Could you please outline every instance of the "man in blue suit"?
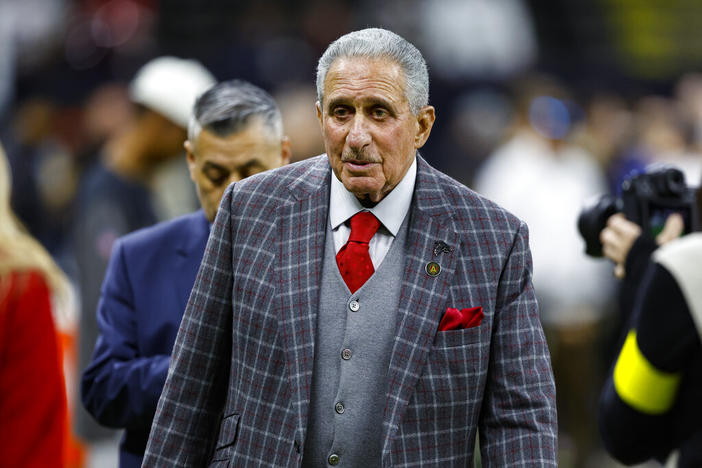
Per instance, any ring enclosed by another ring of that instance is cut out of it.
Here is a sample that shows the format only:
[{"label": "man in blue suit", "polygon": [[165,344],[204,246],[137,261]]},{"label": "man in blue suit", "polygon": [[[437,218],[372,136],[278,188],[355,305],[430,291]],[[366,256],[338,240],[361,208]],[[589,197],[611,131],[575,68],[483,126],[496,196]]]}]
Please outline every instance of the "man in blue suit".
[{"label": "man in blue suit", "polygon": [[230,184],[255,173],[286,165],[290,156],[289,140],[283,136],[281,115],[273,99],[264,91],[244,81],[234,80],[218,84],[206,91],[195,103],[185,146],[191,178],[195,184],[202,210],[130,234],[116,240],[102,287],[97,313],[100,332],[90,366],[83,372],[81,389],[83,404],[101,425],[126,429],[120,445],[120,467],[139,467],[141,463],[158,400],[166,379],[171,351],[206,245],[210,229],[225,188]]}]

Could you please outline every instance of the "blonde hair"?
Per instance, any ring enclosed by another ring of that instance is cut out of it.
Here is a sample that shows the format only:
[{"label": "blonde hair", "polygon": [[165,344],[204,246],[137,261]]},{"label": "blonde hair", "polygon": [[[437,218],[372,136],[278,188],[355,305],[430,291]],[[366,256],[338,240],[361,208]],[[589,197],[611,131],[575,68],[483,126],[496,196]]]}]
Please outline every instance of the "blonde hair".
[{"label": "blonde hair", "polygon": [[13,212],[10,205],[11,181],[8,160],[0,143],[0,279],[14,271],[26,271],[33,270],[39,272],[44,278],[56,301],[59,309],[67,305],[71,294],[68,281],[65,275],[42,245],[29,234]]}]

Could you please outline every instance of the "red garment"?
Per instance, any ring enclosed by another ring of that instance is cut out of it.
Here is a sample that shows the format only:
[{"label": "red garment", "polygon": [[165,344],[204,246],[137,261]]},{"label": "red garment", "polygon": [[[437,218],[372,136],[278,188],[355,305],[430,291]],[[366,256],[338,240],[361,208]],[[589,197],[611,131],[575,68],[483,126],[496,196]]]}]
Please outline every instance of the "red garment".
[{"label": "red garment", "polygon": [[350,221],[351,231],[348,241],[337,253],[336,260],[342,277],[352,294],[358,290],[374,272],[374,268],[369,253],[369,244],[370,240],[377,231],[381,223],[372,213],[365,211],[354,214]]},{"label": "red garment", "polygon": [[4,467],[41,468],[62,467],[67,405],[59,346],[51,312],[49,291],[42,276],[35,272],[12,273],[0,279],[0,464]]}]

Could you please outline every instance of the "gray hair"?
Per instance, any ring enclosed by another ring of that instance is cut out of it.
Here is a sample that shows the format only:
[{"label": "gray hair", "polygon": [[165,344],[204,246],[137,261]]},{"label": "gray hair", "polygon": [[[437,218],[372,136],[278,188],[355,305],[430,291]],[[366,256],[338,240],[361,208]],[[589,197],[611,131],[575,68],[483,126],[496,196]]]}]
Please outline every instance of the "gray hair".
[{"label": "gray hair", "polygon": [[204,127],[222,138],[242,130],[254,118],[260,118],[264,126],[269,132],[271,138],[281,139],[283,135],[281,114],[274,100],[267,92],[248,82],[241,80],[229,80],[217,84],[206,91],[196,100],[190,119],[188,127],[188,139],[193,143]]},{"label": "gray hair", "polygon": [[422,107],[428,105],[429,81],[426,63],[422,55],[416,47],[400,36],[388,30],[376,28],[369,28],[346,34],[330,44],[318,62],[316,82],[318,100],[322,104],[324,80],[329,69],[336,59],[347,57],[385,58],[393,60],[402,68],[405,76],[405,94],[410,106],[412,113],[416,115]]}]

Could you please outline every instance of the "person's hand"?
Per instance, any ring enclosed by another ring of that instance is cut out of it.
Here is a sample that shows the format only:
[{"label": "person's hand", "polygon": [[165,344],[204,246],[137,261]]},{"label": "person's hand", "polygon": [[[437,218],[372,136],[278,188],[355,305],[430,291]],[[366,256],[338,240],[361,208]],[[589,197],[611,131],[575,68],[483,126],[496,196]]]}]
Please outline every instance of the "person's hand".
[{"label": "person's hand", "polygon": [[603,246],[603,255],[615,263],[614,274],[616,278],[623,279],[625,272],[624,264],[629,251],[635,241],[641,234],[641,228],[636,224],[626,219],[622,213],[613,214],[607,221],[607,226],[600,232],[600,240]]},{"label": "person's hand", "polygon": [[663,229],[656,237],[656,241],[659,246],[664,244],[681,236],[684,229],[684,221],[682,217],[679,213],[673,213],[667,218]]},{"label": "person's hand", "polygon": [[[629,251],[634,243],[641,233],[641,228],[636,224],[626,219],[623,214],[617,213],[609,218],[606,226],[600,234],[600,240],[603,245],[603,254],[615,263],[614,274],[619,280],[625,277],[625,262]],[[684,227],[684,222],[682,216],[677,213],[673,213],[667,218],[663,230],[656,236],[656,244],[661,245],[677,238],[682,234]]]}]

